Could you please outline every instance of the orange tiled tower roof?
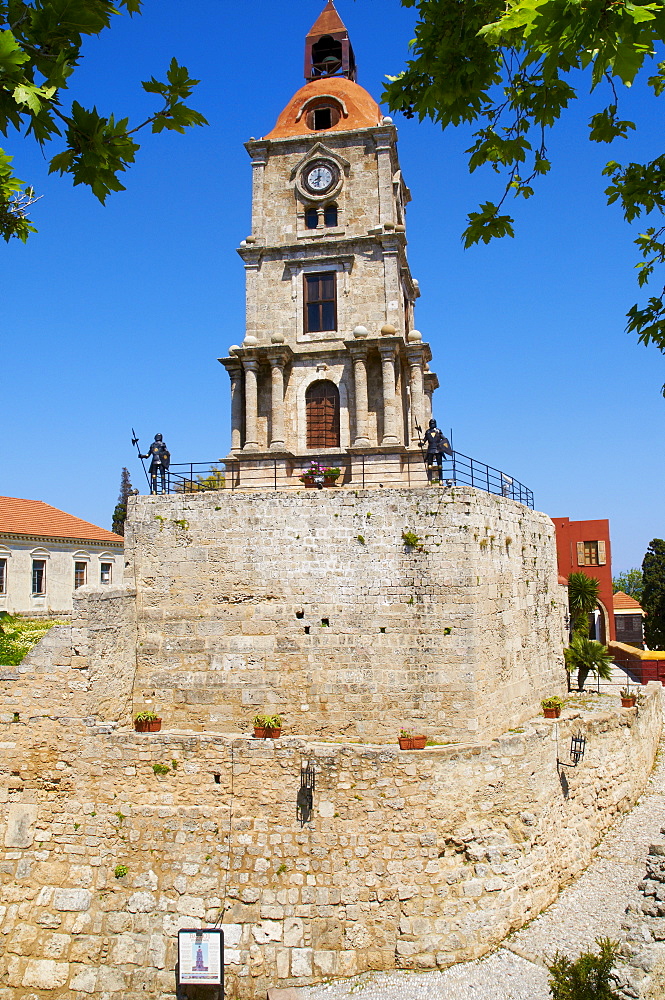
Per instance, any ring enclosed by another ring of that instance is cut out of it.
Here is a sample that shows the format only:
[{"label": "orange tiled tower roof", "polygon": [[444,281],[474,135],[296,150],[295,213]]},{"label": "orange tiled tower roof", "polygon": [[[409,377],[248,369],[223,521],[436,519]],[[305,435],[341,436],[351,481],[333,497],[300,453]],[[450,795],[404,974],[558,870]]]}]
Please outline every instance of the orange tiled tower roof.
[{"label": "orange tiled tower roof", "polygon": [[277,139],[305,135],[312,135],[312,130],[308,127],[304,107],[312,98],[327,96],[336,98],[343,103],[346,113],[342,115],[337,123],[327,130],[327,134],[358,128],[378,126],[382,120],[382,113],[377,103],[366,90],[354,82],[344,77],[329,77],[311,81],[297,91],[289,103],[280,114],[274,127],[264,138],[269,139]]},{"label": "orange tiled tower roof", "polygon": [[622,591],[618,591],[613,596],[613,607],[614,611],[631,611],[635,612],[643,610],[641,606],[634,598]]},{"label": "orange tiled tower roof", "polygon": [[8,497],[0,497],[0,535],[22,535],[94,541],[117,545],[125,542],[121,536],[76,517],[40,501]]}]

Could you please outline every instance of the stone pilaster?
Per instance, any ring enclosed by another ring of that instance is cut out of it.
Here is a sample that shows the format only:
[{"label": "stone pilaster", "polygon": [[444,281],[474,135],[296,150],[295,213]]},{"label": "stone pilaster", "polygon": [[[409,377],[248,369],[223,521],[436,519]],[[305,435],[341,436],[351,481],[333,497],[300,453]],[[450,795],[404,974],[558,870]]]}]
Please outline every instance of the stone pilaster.
[{"label": "stone pilaster", "polygon": [[285,446],[284,379],[284,368],[285,360],[282,354],[269,357],[271,369],[271,413],[270,436],[270,450],[283,451]]},{"label": "stone pilaster", "polygon": [[354,447],[363,447],[371,445],[368,434],[368,404],[367,365],[367,347],[353,347],[350,352],[353,360],[355,407],[355,430]]},{"label": "stone pilaster", "polygon": [[257,360],[243,359],[243,365],[245,376],[245,437],[244,450],[259,450],[258,433],[258,371],[259,365]]},{"label": "stone pilaster", "polygon": [[418,435],[416,424],[424,428],[425,424],[424,400],[423,365],[423,348],[419,346],[408,348],[406,354],[409,366],[410,404],[410,431],[412,440],[416,440]]},{"label": "stone pilaster", "polygon": [[395,386],[396,382],[395,371],[395,346],[391,343],[391,345],[379,344],[379,350],[381,358],[382,374],[383,406],[383,437],[381,442],[382,446],[400,443],[397,418]]},{"label": "stone pilaster", "polygon": [[227,370],[230,380],[231,410],[231,451],[237,451],[241,449],[242,445],[242,433],[243,397],[242,387],[243,389],[242,365],[239,363],[235,365],[227,365]]}]

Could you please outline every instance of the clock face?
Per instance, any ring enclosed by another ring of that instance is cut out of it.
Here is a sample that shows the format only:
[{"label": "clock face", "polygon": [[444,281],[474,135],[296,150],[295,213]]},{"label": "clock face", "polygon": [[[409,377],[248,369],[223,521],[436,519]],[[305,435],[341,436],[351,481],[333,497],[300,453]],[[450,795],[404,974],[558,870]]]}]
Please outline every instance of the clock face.
[{"label": "clock face", "polygon": [[304,183],[306,188],[314,194],[322,194],[329,190],[336,183],[338,175],[336,167],[332,164],[324,161],[320,161],[310,165],[304,172]]}]

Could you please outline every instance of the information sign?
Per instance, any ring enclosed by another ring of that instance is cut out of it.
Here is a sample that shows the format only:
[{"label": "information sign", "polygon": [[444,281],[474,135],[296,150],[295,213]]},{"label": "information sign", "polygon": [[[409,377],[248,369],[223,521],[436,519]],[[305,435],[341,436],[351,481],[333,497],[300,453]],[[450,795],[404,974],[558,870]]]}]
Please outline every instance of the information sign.
[{"label": "information sign", "polygon": [[223,932],[221,928],[208,929],[200,928],[196,929],[181,929],[178,934],[178,985],[223,985],[224,954],[223,939]]}]

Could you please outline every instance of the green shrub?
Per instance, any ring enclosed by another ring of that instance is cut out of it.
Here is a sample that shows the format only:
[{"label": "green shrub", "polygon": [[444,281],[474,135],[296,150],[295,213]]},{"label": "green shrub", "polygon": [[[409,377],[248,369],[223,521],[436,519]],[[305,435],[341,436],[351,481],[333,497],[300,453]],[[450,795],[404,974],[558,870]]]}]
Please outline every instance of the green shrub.
[{"label": "green shrub", "polygon": [[159,763],[154,763],[153,766],[153,772],[157,775],[164,775],[170,773],[171,769],[168,765],[166,765]]},{"label": "green shrub", "polygon": [[53,626],[62,622],[51,619],[31,619],[18,616],[4,615],[0,620],[0,665],[18,665],[31,650]]},{"label": "green shrub", "polygon": [[553,1000],[619,1000],[619,993],[613,988],[619,979],[611,972],[619,953],[619,943],[602,937],[595,940],[600,950],[598,954],[584,952],[574,962],[557,951],[551,963],[547,966],[550,973],[549,986]]},{"label": "green shrub", "polygon": [[123,877],[127,875],[129,870],[127,866],[122,864],[115,865],[114,874],[115,878],[118,879]]}]

